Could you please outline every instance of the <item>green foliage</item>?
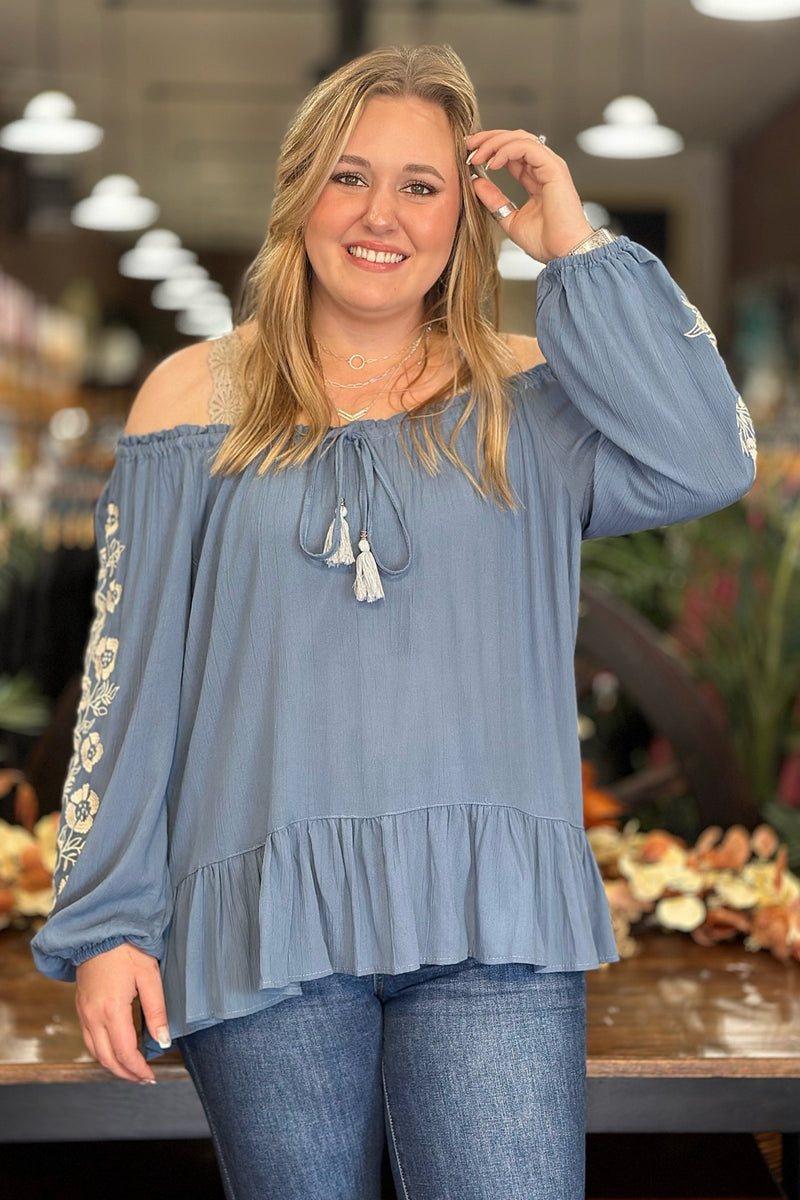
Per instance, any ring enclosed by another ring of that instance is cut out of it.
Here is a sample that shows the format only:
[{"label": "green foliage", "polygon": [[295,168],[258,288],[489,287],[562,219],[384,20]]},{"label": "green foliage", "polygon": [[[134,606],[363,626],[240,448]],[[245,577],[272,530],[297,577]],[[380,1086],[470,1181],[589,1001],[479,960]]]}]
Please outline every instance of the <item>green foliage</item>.
[{"label": "green foliage", "polygon": [[34,573],[40,552],[40,540],[34,533],[18,525],[7,515],[0,512],[0,615],[6,610],[12,597],[15,583],[30,579]]},{"label": "green foliage", "polygon": [[769,464],[766,479],[744,500],[702,520],[612,540],[586,543],[583,562],[586,575],[612,590],[671,636],[687,667],[717,698],[725,712],[741,765],[760,806],[774,799],[780,762],[799,740],[797,701],[800,694],[800,501],[780,464]]},{"label": "green foliage", "polygon": [[50,716],[50,703],[39,690],[32,676],[28,673],[23,671],[12,677],[6,675],[0,676],[0,729],[18,733],[38,734],[46,727]]},{"label": "green foliage", "polygon": [[777,832],[781,841],[787,845],[789,858],[789,868],[795,872],[800,872],[800,809],[788,807],[773,800],[768,802],[762,809],[762,816]]},{"label": "green foliage", "polygon": [[593,540],[582,543],[582,570],[584,574],[613,593],[644,616],[658,629],[667,630],[677,618],[680,607],[680,598],[685,576],[667,542],[668,530],[658,529],[621,537]]}]

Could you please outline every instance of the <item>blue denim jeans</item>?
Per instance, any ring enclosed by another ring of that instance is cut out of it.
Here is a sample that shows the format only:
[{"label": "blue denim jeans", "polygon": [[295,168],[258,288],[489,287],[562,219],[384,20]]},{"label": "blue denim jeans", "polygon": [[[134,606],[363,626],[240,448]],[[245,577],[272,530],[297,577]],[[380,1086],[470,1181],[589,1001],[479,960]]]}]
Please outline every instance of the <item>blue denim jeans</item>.
[{"label": "blue denim jeans", "polygon": [[179,1045],[208,1117],[224,1187],[231,1200],[379,1200],[381,1161],[386,1137],[398,1200],[582,1200],[584,1193],[585,1063],[585,981],[582,972],[543,973],[524,963],[487,965],[470,958],[452,965],[427,965],[401,975],[331,975],[303,984],[303,993],[253,1015],[231,1019],[180,1039]]}]

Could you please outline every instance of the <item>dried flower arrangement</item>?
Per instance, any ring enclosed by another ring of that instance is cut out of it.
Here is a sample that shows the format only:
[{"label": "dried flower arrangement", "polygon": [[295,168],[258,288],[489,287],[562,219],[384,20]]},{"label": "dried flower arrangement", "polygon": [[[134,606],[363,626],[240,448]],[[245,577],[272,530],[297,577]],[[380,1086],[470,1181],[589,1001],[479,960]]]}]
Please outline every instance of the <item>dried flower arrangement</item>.
[{"label": "dried flower arrangement", "polygon": [[[602,874],[620,956],[629,958],[638,948],[630,930],[639,923],[687,932],[704,947],[744,934],[747,950],[767,949],[781,961],[800,961],[800,880],[787,869],[787,851],[770,825],[761,825],[751,834],[742,826],[706,828],[691,848],[680,838],[664,830],[641,831],[635,819],[620,829],[614,824],[596,824],[587,829],[587,836]],[[53,902],[52,873],[55,863],[58,813],[51,813],[39,819],[32,832],[0,820],[0,929],[10,925],[20,927],[47,915]],[[587,771],[584,778],[591,791],[592,774]],[[597,788],[598,803],[607,795]]]},{"label": "dried flower arrangement", "polygon": [[51,813],[41,818],[36,824],[32,834],[22,827],[0,820],[0,930],[10,925],[17,927],[28,925],[34,918],[46,916],[53,903],[52,875],[56,857],[56,838],[59,813]]},{"label": "dried flower arrangement", "polygon": [[768,949],[779,961],[800,961],[800,880],[787,869],[787,851],[770,825],[761,825],[751,834],[742,826],[733,826],[725,832],[715,825],[703,831],[693,846],[662,829],[641,832],[637,820],[630,820],[622,829],[599,823],[586,832],[602,874],[620,956],[629,957],[638,950],[630,928],[640,922],[666,929],[688,932],[696,942],[706,947],[744,934],[747,950]]}]

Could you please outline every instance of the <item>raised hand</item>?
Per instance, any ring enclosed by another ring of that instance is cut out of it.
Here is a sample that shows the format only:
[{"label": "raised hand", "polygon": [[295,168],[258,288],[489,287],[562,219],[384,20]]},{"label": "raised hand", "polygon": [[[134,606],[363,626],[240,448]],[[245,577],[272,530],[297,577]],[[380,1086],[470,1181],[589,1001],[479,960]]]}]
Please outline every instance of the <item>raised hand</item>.
[{"label": "raised hand", "polygon": [[472,167],[483,166],[492,172],[504,167],[526,190],[530,199],[518,210],[492,180],[480,175],[473,182],[475,194],[492,214],[505,205],[512,210],[509,215],[497,218],[507,235],[530,256],[542,262],[565,255],[593,230],[585,215],[566,162],[535,136],[524,130],[485,130],[466,137],[466,148]]}]

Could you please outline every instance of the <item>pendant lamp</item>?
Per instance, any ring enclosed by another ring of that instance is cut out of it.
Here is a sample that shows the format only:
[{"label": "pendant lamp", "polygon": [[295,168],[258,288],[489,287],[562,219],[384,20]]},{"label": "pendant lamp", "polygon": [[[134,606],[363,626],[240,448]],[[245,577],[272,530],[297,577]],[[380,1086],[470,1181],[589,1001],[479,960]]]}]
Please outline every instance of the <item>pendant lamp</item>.
[{"label": "pendant lamp", "polygon": [[[138,183],[129,173],[110,171],[96,183],[90,196],[77,203],[71,213],[71,221],[79,227],[108,232],[125,232],[141,230],[153,224],[158,219],[159,207],[153,200],[141,195]],[[113,116],[113,153],[107,156],[115,165],[129,162],[125,106],[127,66],[126,52],[127,40],[123,35],[119,22],[124,18],[124,11],[110,5],[101,27],[103,35],[103,60],[108,90],[106,111]],[[109,161],[104,164],[107,168],[113,164]]]},{"label": "pendant lamp", "polygon": [[180,266],[196,263],[198,256],[191,251],[182,247],[179,237],[171,231],[163,229],[152,229],[141,235],[133,248],[122,255],[119,261],[118,268],[121,274],[130,278],[150,280],[164,280]]},{"label": "pendant lamp", "polygon": [[30,155],[70,155],[84,153],[95,148],[103,139],[103,129],[98,125],[75,117],[76,106],[73,100],[62,91],[50,90],[40,93],[32,98],[25,107],[22,118],[11,122],[0,130],[0,146],[8,150]]},{"label": "pendant lamp", "polygon": [[659,124],[656,112],[646,100],[636,95],[623,95],[610,102],[603,111],[603,124],[591,127],[578,133],[576,139],[581,149],[585,152],[596,156],[625,159],[663,157],[679,153],[684,147],[683,138],[675,130]]},{"label": "pendant lamp", "polygon": [[121,174],[114,174],[105,177],[96,183],[90,196],[75,205],[71,213],[71,222],[82,228],[104,231],[133,231],[141,229],[153,223],[159,215],[159,206],[153,201],[140,195],[139,186],[132,177]]},{"label": "pendant lamp", "polygon": [[586,129],[577,134],[577,143],[584,152],[595,156],[625,159],[664,157],[678,153],[684,148],[683,137],[676,131],[660,124],[655,109],[640,93],[639,82],[645,75],[643,64],[645,45],[642,0],[622,0],[620,7],[620,73],[630,90],[612,100],[603,110],[603,123]]},{"label": "pendant lamp", "polygon": [[701,14],[716,18],[739,21],[768,21],[800,17],[800,0],[692,0],[693,7]]}]

